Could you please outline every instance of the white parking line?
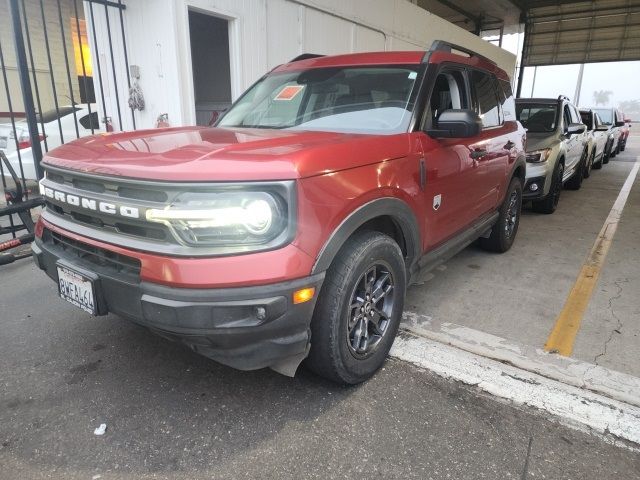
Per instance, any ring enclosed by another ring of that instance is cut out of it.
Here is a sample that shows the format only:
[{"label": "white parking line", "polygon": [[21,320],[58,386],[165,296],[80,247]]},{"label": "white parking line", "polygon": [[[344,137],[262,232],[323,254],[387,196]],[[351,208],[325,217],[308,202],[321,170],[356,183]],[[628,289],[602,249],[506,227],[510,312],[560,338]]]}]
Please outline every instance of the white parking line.
[{"label": "white parking line", "polygon": [[[506,364],[405,332],[400,332],[391,350],[391,356],[429,370],[442,377],[451,379],[475,386],[488,393],[521,405],[535,407],[558,417],[566,424],[576,427],[586,427],[605,436],[607,440],[615,442],[620,439],[640,445],[640,408],[570,385],[565,384]],[[628,443],[620,442],[626,446],[632,448]]]}]

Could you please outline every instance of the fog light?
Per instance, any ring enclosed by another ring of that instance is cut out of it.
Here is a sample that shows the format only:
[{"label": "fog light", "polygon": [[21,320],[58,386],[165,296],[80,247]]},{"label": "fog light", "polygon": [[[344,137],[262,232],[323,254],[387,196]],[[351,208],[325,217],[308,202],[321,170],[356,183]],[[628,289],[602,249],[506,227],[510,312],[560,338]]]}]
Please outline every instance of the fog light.
[{"label": "fog light", "polygon": [[532,183],[529,188],[530,190],[530,191],[534,192],[538,190],[539,187],[537,183]]},{"label": "fog light", "polygon": [[293,303],[298,304],[306,302],[310,300],[314,297],[315,291],[315,287],[311,287],[298,290],[293,293]]}]

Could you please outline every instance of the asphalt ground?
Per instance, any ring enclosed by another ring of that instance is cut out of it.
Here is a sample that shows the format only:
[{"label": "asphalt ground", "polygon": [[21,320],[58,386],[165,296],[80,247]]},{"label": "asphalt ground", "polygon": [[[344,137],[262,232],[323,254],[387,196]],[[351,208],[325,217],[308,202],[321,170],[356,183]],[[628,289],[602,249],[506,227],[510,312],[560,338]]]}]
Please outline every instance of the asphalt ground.
[{"label": "asphalt ground", "polygon": [[[640,478],[640,454],[606,439],[568,428],[540,412],[501,403],[470,386],[454,383],[391,358],[373,379],[358,387],[337,387],[302,369],[294,380],[269,371],[241,372],[226,368],[113,315],[96,319],[57,298],[56,286],[28,259],[2,267],[0,284],[0,476],[3,480],[52,478],[73,479],[117,479],[160,478],[195,479],[278,478],[519,479],[534,478],[565,479]],[[93,435],[100,423],[108,425],[104,436]]]}]

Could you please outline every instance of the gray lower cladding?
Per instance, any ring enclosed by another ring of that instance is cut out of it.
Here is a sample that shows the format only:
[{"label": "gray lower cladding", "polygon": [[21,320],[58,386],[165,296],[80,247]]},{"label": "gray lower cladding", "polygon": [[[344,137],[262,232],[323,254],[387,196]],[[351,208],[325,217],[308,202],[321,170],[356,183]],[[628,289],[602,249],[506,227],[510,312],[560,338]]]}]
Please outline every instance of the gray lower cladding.
[{"label": "gray lower cladding", "polygon": [[317,296],[313,300],[297,305],[292,302],[292,293],[300,288],[314,287],[319,294],[325,272],[304,278],[271,285],[216,289],[197,289],[179,288],[141,281],[133,275],[87,261],[56,244],[37,238],[32,247],[36,264],[58,283],[57,265],[61,263],[81,273],[85,272],[96,280],[96,299],[99,314],[113,313],[143,326],[164,337],[184,343],[195,351],[216,361],[240,370],[252,370],[269,367],[286,374],[292,374],[307,353],[310,345],[310,324]]}]

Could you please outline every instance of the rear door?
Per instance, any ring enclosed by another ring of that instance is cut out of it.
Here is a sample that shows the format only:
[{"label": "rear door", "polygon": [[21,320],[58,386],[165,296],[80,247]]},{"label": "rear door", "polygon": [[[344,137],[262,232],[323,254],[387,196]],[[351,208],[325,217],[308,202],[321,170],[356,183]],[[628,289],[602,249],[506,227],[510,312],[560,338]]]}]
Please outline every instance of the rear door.
[{"label": "rear door", "polygon": [[424,191],[426,234],[425,243],[426,248],[430,248],[447,240],[470,225],[477,216],[477,206],[480,201],[476,184],[484,176],[480,171],[480,164],[470,155],[475,149],[479,138],[431,138],[424,131],[435,126],[439,115],[446,109],[472,109],[471,98],[466,67],[450,64],[445,66],[440,66],[433,85],[426,97],[425,113],[421,130],[418,134],[426,171],[426,179]]},{"label": "rear door", "polygon": [[477,191],[475,195],[478,201],[475,207],[475,216],[480,216],[495,209],[504,193],[505,181],[510,162],[510,156],[515,154],[515,146],[517,142],[512,137],[518,132],[513,122],[505,123],[504,111],[502,105],[506,100],[496,77],[491,73],[479,70],[472,70],[470,76],[475,110],[479,114],[483,124],[481,137],[475,146],[475,152],[472,154],[479,174],[474,186]]}]

